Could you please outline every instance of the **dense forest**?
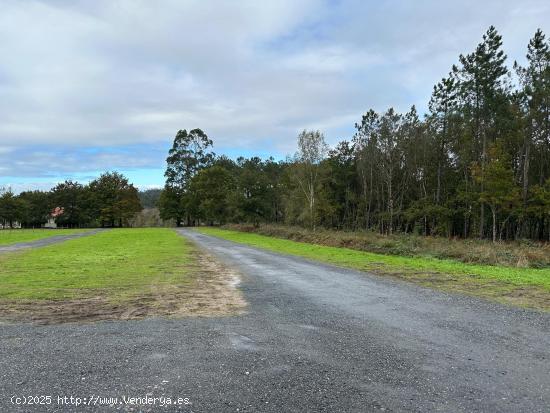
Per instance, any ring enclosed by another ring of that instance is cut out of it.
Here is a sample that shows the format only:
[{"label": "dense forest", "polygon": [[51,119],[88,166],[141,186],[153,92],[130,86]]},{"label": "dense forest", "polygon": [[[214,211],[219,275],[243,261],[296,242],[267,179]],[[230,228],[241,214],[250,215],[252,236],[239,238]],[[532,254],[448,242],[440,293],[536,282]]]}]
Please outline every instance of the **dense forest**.
[{"label": "dense forest", "polygon": [[235,161],[212,153],[213,143],[201,129],[179,131],[167,158],[166,185],[158,203],[163,219],[173,219],[180,225],[237,223],[282,223],[296,225],[356,230],[373,230],[389,234],[397,232],[492,239],[550,239],[550,48],[544,34],[539,29],[528,43],[526,64],[508,66],[500,34],[491,26],[476,48],[469,54],[461,55],[446,77],[434,86],[427,114],[420,116],[414,106],[404,115],[391,108],[381,114],[369,109],[355,125],[356,134],[332,148],[328,147],[321,131],[304,131],[298,135],[298,152],[284,161],[239,158]]},{"label": "dense forest", "polygon": [[66,181],[57,185],[49,191],[26,191],[16,195],[8,190],[0,191],[0,226],[12,228],[16,222],[27,228],[41,228],[53,215],[58,226],[71,228],[82,227],[100,227],[128,226],[134,217],[142,208],[138,194],[138,190],[122,175],[116,172],[108,172],[103,174],[98,178],[85,185],[72,181]]},{"label": "dense forest", "polygon": [[[212,140],[200,129],[178,131],[168,155],[164,189],[139,192],[125,177],[115,172],[105,174],[86,185],[68,181],[58,185],[49,192],[29,191],[16,195],[8,191],[0,195],[0,223],[20,222],[24,227],[40,227],[50,217],[53,208],[62,208],[63,213],[56,217],[58,225],[71,227],[88,226],[165,225],[171,222],[180,225],[239,223],[276,223],[302,226],[314,230],[319,227],[337,229],[377,231],[382,234],[405,233],[499,240],[522,239],[550,240],[550,44],[539,29],[528,43],[525,65],[514,64],[509,68],[500,34],[491,26],[473,52],[460,56],[447,75],[434,86],[427,113],[421,116],[414,106],[405,114],[390,108],[381,114],[371,109],[358,119],[353,136],[329,148],[321,131],[304,130],[297,137],[298,152],[284,161],[241,157],[235,160],[214,154]],[[142,206],[155,209],[138,219]]]}]

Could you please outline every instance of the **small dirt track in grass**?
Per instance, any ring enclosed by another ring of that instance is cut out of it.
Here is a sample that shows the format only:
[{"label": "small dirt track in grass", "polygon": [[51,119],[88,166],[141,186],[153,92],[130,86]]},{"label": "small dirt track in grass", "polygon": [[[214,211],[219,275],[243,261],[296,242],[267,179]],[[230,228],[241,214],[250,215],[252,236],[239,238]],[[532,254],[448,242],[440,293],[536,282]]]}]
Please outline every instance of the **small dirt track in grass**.
[{"label": "small dirt track in grass", "polygon": [[35,230],[28,233],[24,229],[22,233],[2,238],[0,236],[0,253],[6,253],[43,247],[64,242],[69,240],[83,237],[93,235],[101,231],[99,228],[94,230],[53,230],[43,231]]}]

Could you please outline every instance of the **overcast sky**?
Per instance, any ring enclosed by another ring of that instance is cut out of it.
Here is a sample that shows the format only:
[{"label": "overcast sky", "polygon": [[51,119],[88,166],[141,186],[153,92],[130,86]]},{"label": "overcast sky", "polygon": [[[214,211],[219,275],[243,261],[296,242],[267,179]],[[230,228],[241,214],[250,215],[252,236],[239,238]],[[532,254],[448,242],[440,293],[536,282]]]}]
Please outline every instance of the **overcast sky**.
[{"label": "overcast sky", "polygon": [[15,1],[0,0],[0,185],[11,184],[15,189],[46,188],[68,177],[85,181],[105,170],[120,170],[140,187],[162,186],[165,155],[177,130],[200,127],[214,140],[216,153],[283,157],[295,151],[295,137],[302,128],[322,129],[330,144],[352,137],[354,124],[367,109],[383,110],[390,106],[405,111],[413,104],[424,113],[434,83],[446,75],[461,53],[470,53],[492,23],[502,35],[510,67],[514,59],[523,61],[528,41],[538,27],[550,35],[550,1],[468,1],[415,0],[401,1],[355,0],[192,1],[86,0]]}]

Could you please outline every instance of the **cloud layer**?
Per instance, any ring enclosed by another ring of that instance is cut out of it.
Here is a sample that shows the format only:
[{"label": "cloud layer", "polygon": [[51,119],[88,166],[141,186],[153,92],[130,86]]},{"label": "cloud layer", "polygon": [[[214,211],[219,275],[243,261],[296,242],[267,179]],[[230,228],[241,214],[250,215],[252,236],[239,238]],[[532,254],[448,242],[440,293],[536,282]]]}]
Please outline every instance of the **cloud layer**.
[{"label": "cloud layer", "polygon": [[511,60],[523,58],[527,42],[538,26],[550,34],[550,7],[546,1],[466,1],[451,3],[434,1],[346,1],[296,0],[226,2],[166,0],[159,2],[129,0],[67,1],[3,1],[0,18],[0,175],[30,180],[34,177],[62,176],[104,169],[135,169],[162,168],[164,153],[177,129],[201,127],[214,139],[218,152],[273,153],[280,155],[293,151],[296,132],[304,128],[322,128],[331,142],[351,136],[353,124],[370,107],[381,110],[391,105],[405,111],[412,103],[424,109],[433,84],[447,73],[459,54],[472,51],[489,25],[494,24],[504,36],[504,46]]}]

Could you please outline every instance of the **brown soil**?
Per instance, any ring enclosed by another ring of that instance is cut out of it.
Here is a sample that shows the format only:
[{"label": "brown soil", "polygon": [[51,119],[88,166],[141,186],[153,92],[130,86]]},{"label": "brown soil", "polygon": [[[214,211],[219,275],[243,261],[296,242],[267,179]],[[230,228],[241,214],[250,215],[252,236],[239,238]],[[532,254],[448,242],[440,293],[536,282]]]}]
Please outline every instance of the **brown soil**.
[{"label": "brown soil", "polygon": [[31,322],[37,324],[49,324],[79,322],[89,322],[105,320],[126,320],[150,317],[220,316],[238,314],[244,311],[246,304],[238,287],[239,274],[232,269],[222,265],[209,254],[196,250],[192,268],[193,278],[191,284],[171,285],[153,282],[149,291],[137,296],[115,302],[110,301],[98,290],[96,296],[84,299],[66,300],[40,300],[12,301],[4,300],[0,302],[0,314],[3,321],[12,322]]}]

